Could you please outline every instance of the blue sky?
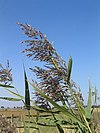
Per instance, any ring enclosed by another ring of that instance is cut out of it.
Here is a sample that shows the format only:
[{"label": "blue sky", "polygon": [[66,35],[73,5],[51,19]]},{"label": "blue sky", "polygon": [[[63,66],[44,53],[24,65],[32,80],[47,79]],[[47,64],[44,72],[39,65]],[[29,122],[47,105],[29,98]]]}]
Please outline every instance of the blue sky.
[{"label": "blue sky", "polygon": [[[54,41],[54,46],[57,50],[60,55],[68,62],[70,55],[73,57],[73,66],[72,77],[75,82],[81,87],[85,101],[86,102],[88,91],[88,79],[90,79],[92,86],[96,86],[98,90],[98,93],[100,93],[100,36],[100,0],[83,0],[85,1],[79,0],[23,0],[15,0],[17,1],[12,0],[6,1],[8,0],[0,0],[0,63],[5,65],[7,59],[9,59],[12,70],[14,81],[15,86],[17,87],[19,92],[23,95],[24,94],[23,71],[23,61],[24,63],[30,80],[32,75],[28,68],[37,65],[20,52],[24,49],[20,42],[26,39],[16,22],[27,23],[38,29],[48,36],[49,41]],[[0,106],[2,105],[7,106],[14,105],[14,103],[8,102],[4,102],[0,101]],[[2,96],[11,96],[7,92],[1,89],[0,94]]]}]

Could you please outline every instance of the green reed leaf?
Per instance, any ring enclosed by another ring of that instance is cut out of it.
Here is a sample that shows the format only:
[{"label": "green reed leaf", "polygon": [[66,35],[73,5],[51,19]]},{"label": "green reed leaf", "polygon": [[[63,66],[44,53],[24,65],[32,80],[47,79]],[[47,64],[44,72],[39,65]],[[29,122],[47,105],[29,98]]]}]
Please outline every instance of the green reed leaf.
[{"label": "green reed leaf", "polygon": [[24,76],[25,88],[25,105],[28,110],[30,110],[30,95],[28,82],[26,72],[24,67]]},{"label": "green reed leaf", "polygon": [[0,87],[10,88],[14,88],[14,86],[6,85],[0,84]]},{"label": "green reed leaf", "polygon": [[60,133],[64,133],[64,131],[60,124],[58,123],[56,118],[54,114],[52,112],[52,115],[55,121],[57,127]]},{"label": "green reed leaf", "polygon": [[91,114],[92,108],[92,87],[91,89],[90,80],[89,83],[89,90],[88,101],[86,111],[86,118],[91,119],[91,115],[93,114]]},{"label": "green reed leaf", "polygon": [[95,106],[97,103],[97,90],[95,85],[95,87],[94,98]]},{"label": "green reed leaf", "polygon": [[72,57],[70,57],[68,63],[68,73],[67,82],[69,85],[71,75],[72,67]]},{"label": "green reed leaf", "polygon": [[3,88],[6,90],[10,93],[14,95],[15,96],[19,97],[20,99],[24,99],[24,97],[19,94],[15,93],[15,92],[10,90],[6,88]]},{"label": "green reed leaf", "polygon": [[0,99],[5,100],[12,101],[16,102],[14,101],[21,101],[22,99],[15,98],[7,97],[0,97]]},{"label": "green reed leaf", "polygon": [[40,93],[40,95],[50,102],[52,105],[64,114],[70,119],[75,122],[78,123],[83,127],[88,128],[83,124],[85,123],[83,123],[73,114],[66,109],[66,108],[59,105],[55,102],[53,101],[46,95],[34,85],[31,83],[30,82],[31,87],[32,85],[34,89]]}]

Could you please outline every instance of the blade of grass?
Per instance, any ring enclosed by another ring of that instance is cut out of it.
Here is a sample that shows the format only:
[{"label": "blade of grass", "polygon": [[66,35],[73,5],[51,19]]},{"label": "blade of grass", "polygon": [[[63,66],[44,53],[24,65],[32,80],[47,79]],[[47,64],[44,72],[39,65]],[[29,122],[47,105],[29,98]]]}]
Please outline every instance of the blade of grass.
[{"label": "blade of grass", "polygon": [[29,133],[27,129],[26,124],[23,116],[22,118],[23,125],[24,127],[24,131],[25,133]]},{"label": "blade of grass", "polygon": [[6,85],[0,84],[0,87],[9,88],[14,88],[14,86]]},{"label": "blade of grass", "polygon": [[30,83],[30,85],[32,85],[35,90],[39,92],[41,96],[45,98],[47,100],[56,108],[68,117],[73,121],[80,124],[81,126],[87,128],[75,115],[69,112],[66,108],[62,107],[55,102],[53,101],[46,95],[40,90],[35,86],[34,85]]},{"label": "blade of grass", "polygon": [[57,120],[54,114],[52,112],[52,115],[55,121],[57,127],[60,133],[64,133],[64,131],[60,124],[56,122],[58,121]]},{"label": "blade of grass", "polygon": [[95,90],[94,94],[95,92],[94,99],[95,105],[97,105],[97,90],[95,85]]},{"label": "blade of grass", "polygon": [[[22,100],[26,98],[25,97],[21,95],[20,94],[15,92],[8,89],[8,86],[4,85],[1,86],[5,88],[4,89],[8,91],[8,92],[21,99],[24,104],[24,100]],[[15,88],[16,91],[17,89],[13,86],[9,86],[9,88]],[[34,105],[34,101],[30,99],[30,103],[31,101]],[[35,109],[35,106],[34,107]]]},{"label": "blade of grass", "polygon": [[86,118],[91,119],[91,115],[92,107],[92,89],[90,84],[90,80],[89,83],[89,93],[87,106],[86,111]]},{"label": "blade of grass", "polygon": [[10,90],[6,88],[3,88],[15,96],[20,97],[18,98],[24,99],[24,97],[19,94],[15,93],[15,92]]},{"label": "blade of grass", "polygon": [[0,99],[5,100],[12,101],[16,102],[14,101],[21,101],[21,99],[14,98],[8,97],[0,97]]},{"label": "blade of grass", "polygon": [[71,75],[72,67],[72,57],[70,57],[68,63],[68,69],[67,74],[68,72],[67,79],[67,84],[69,84]]},{"label": "blade of grass", "polygon": [[30,110],[30,95],[28,82],[26,73],[24,65],[23,64],[24,70],[24,76],[25,88],[25,105],[28,110]]},{"label": "blade of grass", "polygon": [[88,129],[90,133],[92,133],[91,128],[90,130],[89,124],[86,118],[86,112],[79,99],[76,99],[79,101],[76,101],[74,97],[71,89],[69,85],[69,89],[73,97],[75,104],[76,102],[77,107],[80,112],[83,118],[82,121],[83,124],[85,121],[85,124]]}]

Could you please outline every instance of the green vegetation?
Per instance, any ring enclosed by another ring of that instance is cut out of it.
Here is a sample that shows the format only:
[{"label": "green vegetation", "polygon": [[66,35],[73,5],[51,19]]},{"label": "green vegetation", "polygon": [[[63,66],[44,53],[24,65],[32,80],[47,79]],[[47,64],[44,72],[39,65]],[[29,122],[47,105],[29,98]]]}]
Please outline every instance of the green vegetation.
[{"label": "green vegetation", "polygon": [[[28,119],[24,116],[22,117],[22,121],[19,126],[23,126],[24,130],[25,133],[36,132],[47,132],[47,131],[49,127],[50,132],[55,132],[63,133],[68,132],[67,128],[68,129],[73,132],[78,133],[95,133],[98,127],[98,120],[95,125],[93,118],[93,114],[94,108],[92,108],[92,99],[93,91],[89,80],[89,92],[87,106],[86,108],[84,107],[82,94],[80,89],[76,84],[71,78],[72,66],[72,57],[69,58],[68,65],[66,65],[66,63],[59,55],[47,38],[46,35],[44,35],[39,31],[26,24],[26,25],[19,23],[17,24],[21,26],[21,27],[24,32],[30,39],[28,40],[23,41],[22,43],[27,43],[27,48],[22,52],[27,54],[27,56],[32,58],[32,60],[37,61],[43,62],[44,63],[44,67],[42,69],[39,65],[34,68],[30,68],[32,72],[34,72],[37,77],[37,81],[31,80],[33,81],[28,81],[28,80],[25,69],[24,67],[25,96],[25,97],[20,95],[20,93],[16,93],[16,87],[14,87],[11,83],[12,80],[11,75],[11,69],[7,68],[8,69],[3,69],[5,68],[1,67],[1,80],[2,84],[0,84],[1,88],[2,87],[15,96],[17,97],[15,98],[4,97],[0,97],[0,99],[14,101],[22,101],[24,104],[28,113]],[[29,85],[33,88],[34,94],[34,99],[30,99],[30,96]],[[33,110],[34,109],[37,113],[35,117],[34,118],[31,114],[31,110]],[[96,88],[94,94],[95,99],[95,103],[96,103],[97,97]],[[15,88],[15,92],[10,89],[11,88]],[[33,130],[32,132],[31,130],[31,126]],[[4,75],[4,80],[3,78]]]}]

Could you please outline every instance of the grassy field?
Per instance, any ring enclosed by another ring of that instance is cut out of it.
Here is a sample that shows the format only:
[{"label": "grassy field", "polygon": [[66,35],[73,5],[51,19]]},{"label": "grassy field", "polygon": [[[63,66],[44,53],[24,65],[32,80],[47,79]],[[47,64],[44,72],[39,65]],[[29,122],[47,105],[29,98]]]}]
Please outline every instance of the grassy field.
[{"label": "grassy field", "polygon": [[[40,133],[58,133],[58,131],[55,125],[55,123],[53,123],[53,119],[50,113],[49,114],[45,113],[40,113],[39,116],[38,120],[38,124],[36,126],[36,122],[35,122],[37,118],[36,115],[37,117],[37,112],[33,110],[31,110],[30,117],[31,115],[30,119],[31,123],[30,122],[30,127],[31,131],[29,132],[36,133],[39,131],[34,128],[38,128],[40,129]],[[7,109],[2,109],[1,111],[0,109],[0,114],[3,114],[4,115],[13,122],[16,121],[18,122],[17,125],[19,133],[22,133],[23,131],[23,125],[22,122],[24,117],[25,122],[28,123],[29,119],[28,115],[29,117],[29,115],[27,110],[17,109],[13,109],[5,110]],[[70,133],[70,129],[69,128],[71,127],[67,127],[68,129],[66,131],[66,127],[67,126],[63,126],[64,129],[66,133]],[[58,114],[56,114],[57,118],[59,115],[59,119],[65,119],[64,117],[66,116],[62,116]],[[45,125],[49,125],[47,126],[45,128]],[[49,122],[48,120],[49,118]],[[27,125],[28,127],[28,124]]]},{"label": "grassy field", "polygon": [[[4,115],[13,122],[16,121],[17,123],[17,128],[19,133],[23,133],[24,132],[23,129],[23,123],[22,125],[23,121],[22,123],[23,119],[27,124],[26,124],[28,127],[28,121],[30,121],[30,133],[38,133],[38,130],[36,129],[39,129],[40,133],[58,133],[58,131],[55,125],[55,123],[53,123],[53,118],[50,113],[46,114],[48,113],[40,113],[38,118],[35,116],[37,116],[37,112],[33,110],[31,110],[30,117],[30,118],[28,117],[29,115],[27,110],[19,109],[3,109],[1,110],[0,111],[0,115],[2,114]],[[94,109],[93,115],[93,119],[95,126],[99,127],[97,129],[97,133],[99,133],[100,129],[100,124],[99,126],[100,120],[100,108],[96,108],[98,109]],[[63,124],[63,128],[65,132],[66,133],[74,133],[73,127],[69,127],[68,125],[67,128],[65,124],[65,127]],[[56,114],[57,118],[62,119],[60,120],[67,119],[67,117],[60,114]],[[38,124],[36,124],[36,120],[38,119]],[[44,126],[47,125],[49,126]],[[73,129],[70,129],[71,128]]]}]

